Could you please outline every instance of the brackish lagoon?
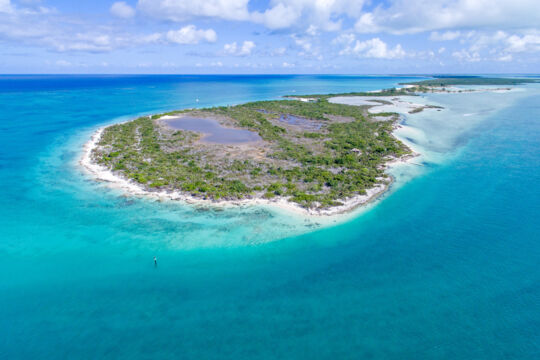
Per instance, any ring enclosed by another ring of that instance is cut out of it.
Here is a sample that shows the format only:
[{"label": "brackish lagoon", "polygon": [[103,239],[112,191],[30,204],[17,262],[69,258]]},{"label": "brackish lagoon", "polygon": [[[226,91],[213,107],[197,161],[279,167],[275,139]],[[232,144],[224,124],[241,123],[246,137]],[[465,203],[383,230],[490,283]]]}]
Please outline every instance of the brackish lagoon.
[{"label": "brackish lagoon", "polygon": [[180,117],[166,120],[167,125],[174,129],[198,132],[203,134],[202,141],[210,143],[221,144],[239,144],[260,141],[261,137],[256,133],[252,131],[242,129],[228,128],[223,126],[215,119],[189,117],[189,116]]}]

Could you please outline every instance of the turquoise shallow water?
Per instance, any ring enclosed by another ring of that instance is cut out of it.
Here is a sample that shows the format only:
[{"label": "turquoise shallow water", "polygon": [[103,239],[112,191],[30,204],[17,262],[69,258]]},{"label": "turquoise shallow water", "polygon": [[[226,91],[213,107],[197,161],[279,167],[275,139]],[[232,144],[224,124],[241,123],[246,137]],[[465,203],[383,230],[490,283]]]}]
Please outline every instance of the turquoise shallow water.
[{"label": "turquoise shallow water", "polygon": [[[274,358],[473,359],[537,359],[540,355],[540,154],[540,92],[537,86],[523,86],[524,91],[502,94],[433,95],[425,100],[446,106],[442,112],[424,112],[407,119],[401,136],[426,154],[414,166],[393,169],[398,179],[394,192],[368,211],[336,226],[322,228],[313,222],[262,208],[219,211],[127,198],[89,180],[77,168],[80,147],[97,126],[142,114],[185,107],[228,104],[277,97],[284,94],[370,90],[392,86],[403,79],[388,77],[168,77],[37,77],[0,77],[0,257],[0,358],[13,359],[140,359],[173,358],[196,359],[229,358],[270,359]],[[158,256],[158,268],[153,267],[152,256]]]}]

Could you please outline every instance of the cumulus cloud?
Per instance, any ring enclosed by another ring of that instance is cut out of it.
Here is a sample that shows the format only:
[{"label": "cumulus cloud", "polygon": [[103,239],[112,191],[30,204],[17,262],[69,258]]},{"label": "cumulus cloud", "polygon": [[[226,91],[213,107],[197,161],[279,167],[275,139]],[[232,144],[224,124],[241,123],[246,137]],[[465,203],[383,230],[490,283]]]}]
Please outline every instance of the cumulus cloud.
[{"label": "cumulus cloud", "polygon": [[[214,42],[218,39],[215,31],[211,29],[198,29],[193,25],[189,25],[177,30],[173,30],[163,33],[152,33],[146,34],[127,32],[117,26],[101,26],[97,24],[76,19],[67,19],[63,16],[59,16],[53,11],[45,11],[38,6],[37,10],[23,7],[15,7],[5,0],[0,0],[4,11],[7,3],[11,12],[7,14],[0,12],[0,40],[9,41],[21,45],[40,46],[58,52],[79,52],[96,53],[109,52],[118,49],[127,48],[155,43],[168,44],[166,43],[196,44],[202,41]],[[115,8],[113,3],[111,10]]]},{"label": "cumulus cloud", "polygon": [[[417,60],[441,58],[454,59],[460,62],[497,61],[537,64],[540,51],[540,31],[537,18],[540,8],[540,2],[529,0],[418,0],[388,0],[379,5],[362,8],[369,0],[272,0],[258,4],[256,11],[249,7],[249,0],[151,0],[125,1],[110,0],[110,14],[121,18],[150,17],[157,21],[146,21],[135,29],[123,21],[108,22],[107,17],[101,18],[60,15],[57,11],[44,8],[39,0],[0,0],[0,40],[8,46],[37,46],[59,52],[107,52],[151,44],[166,45],[212,43],[218,41],[214,26],[200,24],[216,22],[226,27],[235,21],[251,22],[250,27],[242,25],[242,30],[261,33],[274,39],[269,46],[257,51],[254,41],[239,41],[216,45],[202,56],[246,56],[254,54],[264,56],[288,55],[287,62],[305,68],[312,60],[321,59],[321,53],[329,58],[338,54],[370,59],[400,59],[413,57]],[[382,33],[363,37],[357,33],[374,33],[378,32],[400,34],[422,32],[419,36],[408,36],[400,40]],[[343,29],[329,42],[326,32]],[[433,50],[420,41],[428,39],[442,43],[431,43]],[[183,22],[165,30],[157,30],[172,22]],[[402,47],[410,38],[416,48]],[[257,24],[280,31],[261,31]],[[304,56],[302,64],[295,61]],[[280,67],[284,57],[275,66]]]},{"label": "cumulus cloud", "polygon": [[38,2],[25,2],[24,5],[37,7],[21,7],[22,2],[18,2],[18,6],[13,6],[9,1],[0,0],[1,10],[9,10],[8,14],[0,13],[0,39],[13,42],[20,46],[28,45],[44,47],[59,52],[73,51],[94,52],[103,52],[112,50],[115,42],[119,44],[122,40],[107,33],[95,30],[97,26],[80,21],[67,20],[63,17],[57,15],[56,11],[40,6]]},{"label": "cumulus cloud", "polygon": [[318,27],[314,25],[310,25],[306,31],[306,35],[307,34],[311,36],[317,36],[319,34]]},{"label": "cumulus cloud", "polygon": [[532,30],[524,31],[520,34],[516,33],[512,34],[501,30],[493,32],[472,32],[468,33],[461,43],[469,47],[451,54],[460,61],[478,61],[482,58],[481,53],[487,55],[487,58],[499,61],[509,61],[515,59],[511,54],[525,53],[530,54],[540,53],[540,32],[537,30]]},{"label": "cumulus cloud", "polygon": [[294,34],[290,36],[294,41],[295,45],[301,50],[298,53],[299,56],[303,56],[311,58],[315,58],[322,61],[322,56],[320,53],[321,51],[320,46],[317,45],[319,39],[311,37],[301,36]]},{"label": "cumulus cloud", "polygon": [[339,35],[339,36],[332,40],[332,44],[336,44],[341,45],[343,44],[348,45],[354,42],[356,38],[356,37],[354,34],[350,33],[343,33]]},{"label": "cumulus cloud", "polygon": [[52,38],[48,39],[53,47],[60,52],[74,51],[89,52],[104,52],[112,50],[114,46],[113,41],[109,35],[96,33],[78,33],[70,39],[58,39]]},{"label": "cumulus cloud", "polygon": [[500,0],[496,1],[488,0],[457,0],[453,1],[441,0],[395,0],[390,2],[389,6],[379,6],[372,11],[363,14],[356,23],[355,27],[358,32],[366,33],[384,31],[395,33],[410,33],[446,29],[468,28],[489,29],[494,27],[503,28],[516,28],[537,27],[540,10],[540,2],[536,0]]},{"label": "cumulus cloud", "polygon": [[198,29],[193,25],[187,25],[178,30],[171,30],[166,33],[166,38],[169,42],[179,44],[196,44],[202,41],[210,42],[214,42],[217,40],[217,36],[216,32],[212,29]]},{"label": "cumulus cloud", "polygon": [[[505,29],[534,27],[538,26],[538,13],[540,13],[540,2],[536,0],[452,0],[389,0],[384,6],[380,5],[368,10],[364,9],[365,0],[272,0],[266,8],[258,11],[250,11],[248,6],[249,0],[206,0],[202,1],[182,0],[138,0],[137,9],[155,18],[176,21],[185,21],[195,17],[211,17],[230,20],[250,21],[261,24],[271,29],[301,28],[308,29],[308,34],[320,31],[338,31],[347,20],[355,20],[355,29],[361,33],[373,33],[384,31],[395,33],[409,33],[466,28],[491,29],[497,27]],[[457,33],[448,32],[441,34],[433,34],[434,39],[441,35],[441,40],[449,39]],[[0,4],[10,2],[1,0]]]},{"label": "cumulus cloud", "polygon": [[117,17],[124,18],[130,18],[134,16],[135,16],[135,10],[130,6],[123,1],[121,1],[113,3],[110,9],[111,14]]},{"label": "cumulus cloud", "polygon": [[353,55],[364,58],[389,59],[398,59],[407,56],[400,43],[393,48],[389,48],[387,44],[379,38],[374,38],[363,41],[358,40],[354,41],[354,38],[348,37],[339,37],[335,39],[335,43],[341,43],[346,40],[347,45],[340,53],[340,55]]},{"label": "cumulus cloud", "polygon": [[306,26],[308,30],[308,34],[315,32],[320,29],[326,31],[334,31],[340,29],[344,18],[349,18],[353,19],[360,16],[364,2],[363,0],[335,0],[331,1],[317,0],[274,0],[271,7],[262,12],[255,12],[251,14],[253,21],[263,24],[272,29],[276,29],[300,26]]},{"label": "cumulus cloud", "polygon": [[540,52],[540,34],[526,34],[522,36],[516,35],[508,36],[504,41],[506,45],[505,51],[510,52]]},{"label": "cumulus cloud", "polygon": [[[40,5],[41,0],[19,0],[17,6],[9,0],[0,0],[0,15],[13,15],[20,18],[27,16],[38,15],[44,15],[56,13],[56,9]],[[25,5],[22,8],[21,5]]]},{"label": "cumulus cloud", "polygon": [[207,0],[203,1],[181,0],[139,0],[137,6],[138,10],[156,18],[174,21],[185,21],[195,17],[212,17],[230,20],[250,21],[261,24],[271,29],[282,29],[294,27],[302,27],[312,31],[319,29],[326,31],[338,30],[341,26],[343,18],[354,19],[360,15],[365,0],[334,0],[330,1],[320,0],[272,0],[267,8],[261,11],[254,11],[250,12],[248,6],[249,0]]},{"label": "cumulus cloud", "polygon": [[294,36],[293,37],[296,45],[297,45],[302,49],[304,53],[308,54],[312,52],[313,52],[313,46],[311,40],[306,38],[301,38]]},{"label": "cumulus cloud", "polygon": [[457,51],[452,53],[452,56],[458,60],[464,62],[477,62],[481,60],[480,54],[477,52],[472,52],[465,49],[461,49],[463,50]]},{"label": "cumulus cloud", "polygon": [[248,4],[249,0],[205,0],[201,1],[185,0],[139,0],[137,6],[139,10],[156,18],[164,19],[174,21],[184,21],[196,17],[214,17],[229,20],[249,20]]},{"label": "cumulus cloud", "polygon": [[250,55],[252,51],[255,47],[256,46],[254,42],[250,41],[244,41],[242,45],[238,46],[236,42],[224,45],[224,52],[227,54],[237,56],[245,56]]},{"label": "cumulus cloud", "polygon": [[501,45],[508,37],[507,33],[503,31],[497,31],[493,33],[483,33],[471,32],[467,37],[462,43],[470,43],[470,51],[479,51],[486,48],[494,48]]},{"label": "cumulus cloud", "polygon": [[288,28],[297,21],[301,14],[294,8],[282,3],[280,3],[273,7],[274,8],[269,9],[262,13],[258,12],[251,13],[251,18],[254,22],[263,24],[267,27],[271,29],[277,29]]},{"label": "cumulus cloud", "polygon": [[11,5],[10,0],[0,0],[0,13],[9,13],[13,10]]}]

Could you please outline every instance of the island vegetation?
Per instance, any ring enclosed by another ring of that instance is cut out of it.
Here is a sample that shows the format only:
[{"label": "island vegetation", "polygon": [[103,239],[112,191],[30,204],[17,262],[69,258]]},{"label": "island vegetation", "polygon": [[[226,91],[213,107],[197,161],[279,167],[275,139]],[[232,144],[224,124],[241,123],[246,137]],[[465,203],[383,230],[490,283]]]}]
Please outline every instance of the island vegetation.
[{"label": "island vegetation", "polygon": [[[93,160],[113,172],[137,183],[149,191],[180,191],[195,198],[215,200],[228,200],[283,197],[305,208],[325,209],[340,205],[344,200],[363,194],[374,186],[388,184],[391,180],[384,171],[386,162],[410,154],[410,150],[392,135],[398,114],[387,114],[383,121],[369,114],[365,107],[337,104],[328,101],[329,95],[317,95],[306,101],[292,99],[253,102],[240,105],[176,111],[157,115],[140,117],[135,120],[106,127],[92,153]],[[246,144],[220,144],[205,142],[203,133],[177,130],[168,125],[167,118],[184,116],[213,119],[225,127],[250,130],[258,134],[262,140]],[[399,95],[401,91],[393,89],[383,92],[375,95]]]},{"label": "island vegetation", "polygon": [[329,98],[341,96],[368,96],[372,97],[387,96],[405,96],[416,95],[417,90],[411,87],[407,88],[394,88],[384,89],[379,91],[357,92],[336,93],[324,94],[300,95],[288,95],[284,98],[292,98],[303,99],[304,101],[311,100],[328,100]]},{"label": "island vegetation", "polygon": [[465,85],[513,85],[517,85],[538,82],[538,79],[522,78],[496,78],[473,76],[461,76],[457,77],[438,77],[434,79],[425,80],[414,82],[401,83],[400,85],[411,85],[427,87],[441,87]]}]

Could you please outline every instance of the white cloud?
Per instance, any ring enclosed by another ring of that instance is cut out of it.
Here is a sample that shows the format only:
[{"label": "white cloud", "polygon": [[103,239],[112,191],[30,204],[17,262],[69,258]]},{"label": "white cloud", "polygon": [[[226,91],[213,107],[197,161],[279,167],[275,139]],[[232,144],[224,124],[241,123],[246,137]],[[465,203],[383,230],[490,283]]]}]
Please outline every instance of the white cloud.
[{"label": "white cloud", "polygon": [[355,40],[356,38],[354,34],[350,33],[343,33],[339,35],[339,36],[332,40],[332,44],[343,45],[343,44],[347,45],[352,44]]},{"label": "white cloud", "polygon": [[[512,61],[514,58],[511,54],[523,53],[530,54],[540,53],[540,32],[537,30],[529,30],[519,34],[510,34],[504,31],[498,31],[490,33],[486,33],[472,32],[463,42],[463,44],[469,44],[469,48],[453,54],[457,58],[461,60],[472,61],[478,61],[482,52],[487,53],[489,59],[494,59],[498,61]],[[477,58],[469,54],[478,54]]]},{"label": "white cloud", "polygon": [[130,18],[134,16],[135,16],[135,10],[130,6],[123,1],[119,1],[112,4],[110,11],[112,15],[122,18]]},{"label": "white cloud", "polygon": [[389,48],[385,42],[378,38],[371,38],[373,39],[362,41],[356,39],[356,42],[352,41],[340,52],[340,55],[353,55],[364,58],[391,59],[397,59],[405,57],[407,55],[399,43],[393,48]]},{"label": "white cloud", "polygon": [[460,31],[447,31],[443,33],[435,32],[431,32],[429,39],[435,41],[448,41],[453,40],[457,38],[461,35]]},{"label": "white cloud", "polygon": [[263,24],[267,27],[271,29],[278,29],[287,28],[296,22],[300,15],[294,8],[280,3],[274,7],[267,10],[263,13],[256,12],[251,15],[251,18],[254,22]]},{"label": "white cloud", "polygon": [[266,9],[250,12],[248,8],[249,0],[204,0],[200,1],[186,0],[138,0],[137,9],[144,13],[159,19],[164,19],[174,21],[185,21],[197,17],[213,17],[227,20],[250,21],[261,24],[271,29],[283,29],[293,27],[307,28],[309,34],[319,30],[332,31],[340,29],[343,18],[356,19],[360,14],[365,0],[272,0]]},{"label": "white cloud", "polygon": [[184,21],[196,17],[214,17],[229,20],[246,20],[250,17],[247,6],[249,0],[156,0],[139,0],[137,6],[139,10],[154,17],[174,21]]},{"label": "white cloud", "polygon": [[166,33],[166,38],[169,42],[179,44],[196,44],[202,41],[210,42],[214,42],[217,40],[217,36],[216,32],[212,29],[198,29],[193,25],[187,25],[178,30],[171,30]]},{"label": "white cloud", "polygon": [[55,10],[39,6],[39,2],[25,2],[24,5],[37,7],[29,8],[11,5],[9,1],[0,0],[0,5],[4,11],[7,4],[11,13],[6,15],[0,12],[0,39],[9,41],[20,46],[28,45],[45,47],[60,52],[72,51],[95,52],[104,52],[112,50],[116,46],[121,46],[126,43],[121,36],[113,36],[111,30],[81,21],[58,16]]},{"label": "white cloud", "polygon": [[506,45],[505,51],[512,52],[540,52],[540,34],[527,34],[522,36],[514,35],[510,36],[505,39]]},{"label": "white cloud", "polygon": [[478,51],[489,47],[493,48],[494,47],[501,44],[508,36],[504,31],[498,31],[494,33],[471,33],[462,43],[471,42],[470,51]]},{"label": "white cloud", "polygon": [[[537,19],[540,1],[524,0],[428,0],[390,0],[362,12],[362,6],[369,0],[268,0],[258,11],[250,10],[247,0],[212,0],[198,1],[176,0],[139,0],[135,10],[134,0],[109,0],[111,14],[123,18],[130,18],[136,15],[142,20],[145,14],[160,20],[180,21],[195,18],[192,26],[189,22],[164,30],[158,30],[164,23],[140,22],[136,28],[123,21],[109,21],[107,17],[100,19],[67,14],[61,15],[56,10],[43,8],[38,0],[0,0],[0,39],[8,50],[10,46],[36,46],[59,52],[108,52],[153,44],[163,47],[174,44],[197,44],[218,41],[214,25],[199,25],[206,23],[235,27],[240,25],[223,21],[245,21],[263,25],[272,29],[290,29],[272,32],[260,31],[260,26],[240,26],[245,35],[255,31],[274,38],[273,45],[266,47],[252,41],[236,41],[225,45],[217,44],[205,54],[244,56],[254,54],[264,56],[281,56],[287,53],[287,61],[304,69],[324,54],[328,60],[337,53],[363,58],[386,59],[416,58],[415,66],[420,68],[422,59],[454,58],[462,62],[489,61],[504,61],[523,64],[538,62],[540,51],[540,26]],[[377,34],[364,38],[354,31],[363,33],[380,31],[399,34],[403,33],[424,32],[421,36],[398,39]],[[433,41],[444,41],[453,43],[432,43],[432,52],[419,42],[428,38]],[[356,23],[354,28],[339,32],[330,37],[326,32],[348,27]],[[252,61],[255,66],[263,66],[257,59]],[[417,48],[407,46],[409,39]],[[285,58],[275,64],[277,69]],[[80,66],[77,61],[73,60],[73,66]],[[302,64],[296,60],[304,56]]]},{"label": "white cloud", "polygon": [[272,29],[279,29],[302,26],[306,26],[308,35],[312,35],[319,30],[330,31],[335,31],[341,28],[342,18],[355,18],[360,16],[364,1],[362,0],[334,0],[330,1],[324,0],[275,0],[271,2],[271,7],[262,12],[253,12],[251,15],[251,20],[257,23],[261,23]]},{"label": "white cloud", "polygon": [[320,54],[320,47],[314,44],[315,41],[317,41],[317,38],[309,37],[300,37],[293,34],[291,36],[297,46],[301,49],[298,53],[299,56],[313,57],[322,60],[322,56]]},{"label": "white cloud", "polygon": [[46,38],[45,40],[49,42],[57,51],[62,52],[72,51],[93,52],[106,52],[111,50],[114,48],[113,41],[109,35],[94,33],[78,33],[68,40],[66,39]]},{"label": "white cloud", "polygon": [[252,51],[255,47],[256,46],[254,42],[250,41],[244,41],[242,45],[243,46],[238,46],[236,42],[224,45],[224,52],[227,54],[237,56],[245,56],[250,55]]},{"label": "white cloud", "polygon": [[459,61],[466,62],[477,62],[481,61],[480,53],[476,52],[471,52],[465,49],[461,49],[463,50],[457,51],[452,53],[452,56],[459,60]]},{"label": "white cloud", "polygon": [[[217,38],[215,31],[211,29],[202,30],[190,25],[176,31],[172,30],[167,33],[155,33],[145,34],[126,32],[117,26],[106,26],[77,19],[68,19],[63,16],[58,16],[55,11],[44,12],[40,9],[36,10],[18,7],[12,7],[13,12],[9,14],[0,13],[0,40],[7,41],[23,46],[27,45],[44,47],[59,52],[83,52],[92,53],[109,52],[119,49],[140,46],[147,44],[160,43],[165,44],[170,43],[195,44],[201,41],[215,42]],[[6,4],[5,0],[0,0],[2,7]]]},{"label": "white cloud", "polygon": [[0,13],[9,13],[13,11],[13,9],[11,5],[10,0],[0,0]]},{"label": "white cloud", "polygon": [[224,50],[225,52],[230,54],[232,53],[236,53],[237,49],[237,44],[236,42],[232,42],[234,43],[226,44],[224,46]]},{"label": "white cloud", "polygon": [[307,34],[311,36],[317,36],[319,34],[318,29],[318,27],[314,25],[310,25],[306,31],[306,35]]},{"label": "white cloud", "polygon": [[[39,5],[42,0],[18,0],[18,6],[14,5],[10,0],[0,0],[0,14],[7,15],[15,15],[15,17],[21,18],[25,16],[38,15],[42,15],[53,14],[57,12],[56,9],[43,6]],[[19,6],[21,5],[26,5],[23,7]]]},{"label": "white cloud", "polygon": [[308,53],[312,52],[313,45],[309,39],[303,38],[293,37],[296,45],[297,45],[302,48],[303,52]]},{"label": "white cloud", "polygon": [[283,62],[282,65],[283,68],[291,68],[295,67],[295,64],[292,64],[287,62]]},{"label": "white cloud", "polygon": [[539,23],[538,18],[540,11],[540,0],[457,0],[453,1],[443,0],[392,0],[389,5],[376,7],[372,12],[364,13],[357,21],[355,27],[358,32],[367,33],[381,31],[386,31],[394,33],[412,33],[433,30],[467,28],[490,29],[494,27],[507,29],[516,28],[537,27]]},{"label": "white cloud", "polygon": [[371,13],[363,13],[356,22],[354,27],[357,32],[362,33],[373,33],[380,32],[381,30],[380,26],[376,24],[376,21],[373,14]]}]

